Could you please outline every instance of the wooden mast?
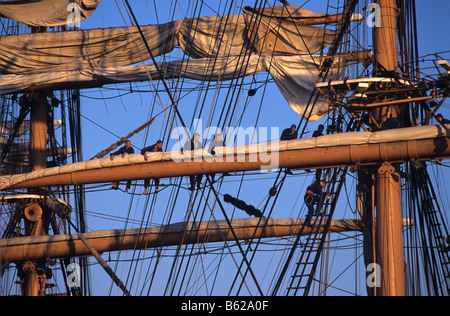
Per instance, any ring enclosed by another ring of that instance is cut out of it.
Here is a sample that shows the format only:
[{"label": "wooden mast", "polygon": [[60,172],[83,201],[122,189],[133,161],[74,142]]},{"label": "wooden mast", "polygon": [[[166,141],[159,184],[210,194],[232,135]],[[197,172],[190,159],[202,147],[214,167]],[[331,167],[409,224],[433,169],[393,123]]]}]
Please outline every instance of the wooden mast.
[{"label": "wooden mast", "polygon": [[[30,119],[30,164],[32,171],[42,170],[47,168],[47,150],[48,132],[47,128],[48,124],[48,102],[44,91],[37,91],[30,94],[29,101],[31,106]],[[46,296],[46,282],[47,278],[46,274],[45,261],[26,261],[23,266],[23,271],[25,275],[25,281],[23,289],[25,296]],[[24,213],[26,219],[25,223],[25,232],[27,236],[39,236],[48,235],[50,216],[48,209],[37,203],[36,203],[25,208]],[[48,196],[48,192],[44,189],[39,188],[29,189],[30,193],[37,193]],[[43,27],[32,27],[32,33],[44,33],[48,30]]]},{"label": "wooden mast", "polygon": [[[41,170],[47,168],[47,153],[46,149],[47,145],[47,111],[48,103],[44,94],[36,92],[30,95],[29,100],[31,105],[30,126],[30,164],[33,171]],[[26,261],[23,265],[23,271],[25,275],[24,292],[24,296],[45,296],[46,290],[46,274],[45,265],[40,261]],[[42,236],[48,234],[49,220],[49,213],[47,208],[37,203],[25,208],[24,213],[26,220],[26,236]],[[47,195],[45,191],[38,188],[28,190],[34,193],[36,192]]]},{"label": "wooden mast", "polygon": [[[406,294],[405,283],[405,267],[403,251],[402,226],[402,214],[401,181],[398,168],[399,164],[384,163],[378,170],[376,177],[377,182],[375,195],[376,199],[377,218],[376,223],[376,246],[377,262],[381,270],[376,276],[380,278],[382,288],[377,290],[377,294],[383,296],[403,296]],[[374,43],[376,63],[375,74],[392,73],[397,70],[398,62],[397,25],[397,7],[396,0],[377,0],[381,10],[381,19],[379,27],[374,27]]]},{"label": "wooden mast", "polygon": [[[376,192],[377,218],[377,263],[381,265],[382,279],[381,295],[405,295],[404,259],[403,254],[402,229],[401,186],[399,173],[395,166],[389,163],[385,163],[380,167],[376,176],[377,181]],[[397,9],[395,0],[375,0],[381,6],[381,26],[374,29],[374,44],[377,63],[376,73],[396,71],[398,54],[396,35],[396,23]],[[46,103],[45,96],[41,96],[41,99],[37,102],[31,118],[32,124],[31,130],[30,149],[32,160],[33,171],[40,170],[46,168],[46,152],[47,132]],[[42,291],[42,280],[38,279],[36,272],[29,272],[26,277],[26,295],[39,295]],[[45,234],[45,227],[42,223],[42,219],[39,219],[41,228],[39,234]],[[288,156],[285,165],[295,164]],[[204,171],[201,165],[197,165],[199,174]],[[43,284],[45,294],[45,278]]]}]

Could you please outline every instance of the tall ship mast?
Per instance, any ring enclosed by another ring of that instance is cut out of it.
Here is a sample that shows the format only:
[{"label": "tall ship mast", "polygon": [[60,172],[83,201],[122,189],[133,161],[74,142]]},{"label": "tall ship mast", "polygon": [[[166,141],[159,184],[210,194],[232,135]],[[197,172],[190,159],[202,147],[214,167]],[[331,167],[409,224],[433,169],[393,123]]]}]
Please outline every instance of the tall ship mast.
[{"label": "tall ship mast", "polygon": [[[125,295],[130,296],[158,295],[301,296],[350,295],[389,296],[448,296],[450,291],[450,252],[448,174],[450,151],[448,97],[450,89],[450,47],[422,55],[419,0],[335,0],[295,3],[284,1],[203,1],[140,4],[125,0],[40,0],[29,3],[13,0],[0,2],[1,27],[0,48],[1,144],[0,295],[47,296]],[[437,28],[448,29],[448,22],[439,19]],[[102,24],[113,12],[112,25]]]}]

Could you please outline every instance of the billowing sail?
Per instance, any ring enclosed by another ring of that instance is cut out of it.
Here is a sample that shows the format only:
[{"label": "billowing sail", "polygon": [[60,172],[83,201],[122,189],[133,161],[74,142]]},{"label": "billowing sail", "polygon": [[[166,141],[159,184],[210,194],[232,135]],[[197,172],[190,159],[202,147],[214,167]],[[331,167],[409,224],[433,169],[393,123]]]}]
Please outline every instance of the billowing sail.
[{"label": "billowing sail", "polygon": [[3,16],[18,22],[24,23],[31,26],[36,26],[51,27],[64,25],[71,23],[78,22],[87,18],[93,13],[101,0],[82,0],[78,1],[68,0],[30,0],[26,1],[20,0],[14,0],[0,3],[0,14]]}]

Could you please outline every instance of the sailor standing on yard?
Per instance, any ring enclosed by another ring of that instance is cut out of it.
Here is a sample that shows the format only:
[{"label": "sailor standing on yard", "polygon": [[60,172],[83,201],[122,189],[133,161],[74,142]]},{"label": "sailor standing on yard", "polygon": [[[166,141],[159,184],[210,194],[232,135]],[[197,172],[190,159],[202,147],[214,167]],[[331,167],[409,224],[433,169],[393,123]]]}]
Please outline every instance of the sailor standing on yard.
[{"label": "sailor standing on yard", "polygon": [[[134,154],[134,150],[131,145],[131,141],[127,140],[125,142],[125,146],[124,146],[117,151],[113,153],[111,153],[111,158],[110,156],[111,161],[113,161],[116,155],[121,155],[122,158],[124,158],[128,155],[130,154]],[[113,184],[112,189],[118,190],[119,182],[113,182]],[[131,181],[127,181],[127,183],[125,193],[127,193],[131,186]]]},{"label": "sailor standing on yard", "polygon": [[[201,149],[203,148],[201,143],[200,140],[200,135],[196,132],[193,139],[185,144],[183,150],[184,148],[184,152],[188,151],[192,151],[196,150]],[[201,181],[203,176],[201,175],[193,175],[191,176],[190,177],[190,186],[189,190],[193,191],[195,187],[196,183],[197,184],[197,188],[200,189]]]},{"label": "sailor standing on yard", "polygon": [[[281,137],[280,138],[281,141],[285,141],[294,140],[298,138],[298,134],[296,125],[294,124],[289,128],[285,129],[282,133]],[[293,174],[290,168],[288,168],[287,167],[286,172],[288,175],[293,175]]]},{"label": "sailor standing on yard", "polygon": [[[313,132],[312,136],[313,138],[318,137],[319,137],[323,136],[324,126],[325,125],[320,124],[317,130]],[[316,181],[320,181],[321,179],[322,173],[322,169],[317,169],[316,172]]]},{"label": "sailor standing on yard", "polygon": [[392,118],[388,118],[387,115],[383,115],[381,118],[381,126],[380,130],[382,131],[399,128],[401,125],[399,120]]},{"label": "sailor standing on yard", "polygon": [[[220,134],[216,134],[215,133],[214,138],[210,143],[208,149],[208,153],[214,156],[216,155],[215,149],[217,148],[215,147],[224,147],[224,143],[221,139],[221,135]],[[215,181],[215,174],[211,174],[211,179],[214,184]],[[227,173],[224,173],[221,175],[225,176],[229,176],[231,174]]]},{"label": "sailor standing on yard", "polygon": [[[141,154],[144,156],[144,161],[148,161],[147,151],[148,152],[152,153],[155,152],[162,152],[163,141],[159,140],[156,143],[156,144],[146,147],[141,150]],[[150,179],[145,179],[144,182],[144,191],[141,195],[145,195],[149,192],[147,190],[150,185]],[[155,192],[158,194],[159,190],[160,179],[154,179],[155,183]]]},{"label": "sailor standing on yard", "polygon": [[[316,215],[320,212],[319,208],[323,199],[323,192],[322,190],[325,185],[325,181],[315,181],[309,186],[308,187],[304,197],[305,204],[306,204],[308,208],[308,212],[307,216],[305,220],[305,225],[309,227],[312,227],[311,222],[311,220],[314,214],[314,205],[317,204],[318,206],[316,210]],[[325,198],[330,199],[331,197],[330,196],[326,196]]]},{"label": "sailor standing on yard", "polygon": [[282,141],[293,140],[298,138],[298,134],[296,125],[293,125],[289,128],[285,129],[282,133],[280,140]]},{"label": "sailor standing on yard", "polygon": [[450,120],[444,118],[442,114],[437,114],[436,116],[436,120],[437,119],[439,123],[444,124],[450,124]]},{"label": "sailor standing on yard", "polygon": [[317,130],[313,132],[312,137],[318,137],[323,136],[324,126],[325,125],[320,124],[322,125],[319,125]]}]

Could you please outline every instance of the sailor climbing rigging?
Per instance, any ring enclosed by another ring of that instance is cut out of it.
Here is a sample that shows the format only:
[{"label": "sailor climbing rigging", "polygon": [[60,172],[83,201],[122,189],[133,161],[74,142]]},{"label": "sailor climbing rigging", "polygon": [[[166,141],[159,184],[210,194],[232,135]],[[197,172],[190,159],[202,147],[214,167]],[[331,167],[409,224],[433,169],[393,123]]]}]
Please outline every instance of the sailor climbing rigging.
[{"label": "sailor climbing rigging", "polygon": [[[306,192],[304,198],[305,203],[308,208],[308,213],[305,221],[305,225],[312,228],[311,221],[314,214],[314,205],[317,204],[318,206],[316,210],[316,214],[320,212],[320,206],[323,199],[324,198],[323,193],[323,188],[325,185],[325,181],[315,181],[308,187]],[[330,199],[330,196],[325,196],[325,198]]]}]

